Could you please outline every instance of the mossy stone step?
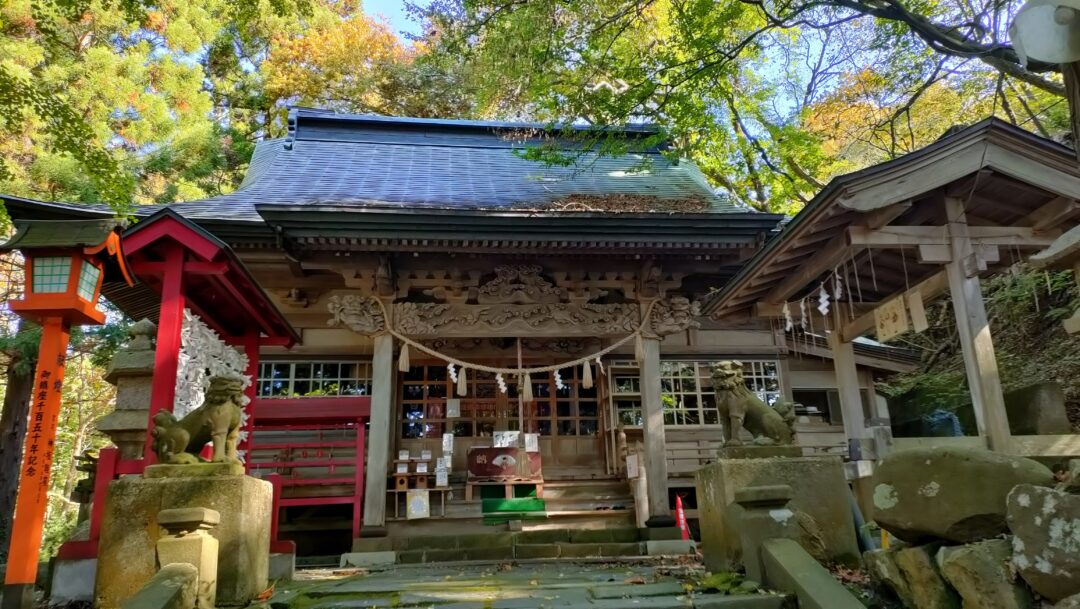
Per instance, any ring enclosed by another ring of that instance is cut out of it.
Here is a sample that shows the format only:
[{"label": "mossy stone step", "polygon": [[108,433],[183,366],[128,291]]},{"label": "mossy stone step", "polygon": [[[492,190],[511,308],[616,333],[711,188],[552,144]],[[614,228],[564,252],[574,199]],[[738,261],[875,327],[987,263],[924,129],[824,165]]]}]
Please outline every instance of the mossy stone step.
[{"label": "mossy stone step", "polygon": [[523,531],[516,533],[515,543],[519,544],[545,544],[561,542],[569,542],[570,531],[567,529],[539,529],[537,530]]},{"label": "mossy stone step", "polygon": [[639,542],[631,543],[558,543],[561,558],[586,558],[605,557],[638,556],[642,555],[642,548]]},{"label": "mossy stone step", "polygon": [[601,529],[571,529],[569,532],[569,541],[572,543],[625,543],[636,542],[640,539],[638,530],[635,528],[605,528]]}]

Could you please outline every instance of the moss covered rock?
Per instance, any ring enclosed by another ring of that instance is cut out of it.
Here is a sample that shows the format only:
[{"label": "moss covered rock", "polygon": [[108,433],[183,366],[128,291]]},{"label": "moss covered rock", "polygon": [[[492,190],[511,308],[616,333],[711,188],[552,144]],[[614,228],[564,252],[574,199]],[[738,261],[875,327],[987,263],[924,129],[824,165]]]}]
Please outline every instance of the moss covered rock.
[{"label": "moss covered rock", "polygon": [[1008,495],[1008,524],[1013,533],[1012,561],[1023,579],[1039,594],[1052,601],[1058,601],[1070,596],[1080,594],[1080,497],[1057,490],[1030,485],[1019,485]]},{"label": "moss covered rock", "polygon": [[1011,581],[1009,564],[1011,556],[1010,542],[1002,539],[994,539],[967,545],[941,548],[937,558],[944,579],[961,595],[964,609],[1031,609],[1033,602],[1032,594],[1024,585]]},{"label": "moss covered rock", "polygon": [[873,476],[874,521],[900,539],[914,543],[921,543],[938,539],[961,543],[968,543],[994,537],[1006,532],[1005,503],[1009,491],[1018,484],[1052,487],[1055,479],[1050,469],[1034,460],[977,449],[939,447],[898,451],[885,458]]}]

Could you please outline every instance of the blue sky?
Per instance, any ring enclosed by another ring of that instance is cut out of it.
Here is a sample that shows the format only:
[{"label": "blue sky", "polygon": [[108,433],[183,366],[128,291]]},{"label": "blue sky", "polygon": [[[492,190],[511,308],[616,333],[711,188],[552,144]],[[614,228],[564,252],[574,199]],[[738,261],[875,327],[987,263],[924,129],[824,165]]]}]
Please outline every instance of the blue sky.
[{"label": "blue sky", "polygon": [[380,17],[387,21],[394,33],[402,38],[402,31],[413,33],[418,33],[418,24],[410,20],[406,12],[404,0],[364,0],[363,7],[365,13],[373,17]]}]

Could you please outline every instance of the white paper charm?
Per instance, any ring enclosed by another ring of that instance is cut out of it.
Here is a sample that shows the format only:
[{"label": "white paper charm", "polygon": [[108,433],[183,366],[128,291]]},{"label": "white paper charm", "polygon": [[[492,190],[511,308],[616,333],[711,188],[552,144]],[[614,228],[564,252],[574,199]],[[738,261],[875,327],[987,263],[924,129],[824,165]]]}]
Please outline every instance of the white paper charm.
[{"label": "white paper charm", "polygon": [[823,282],[819,288],[818,299],[818,311],[824,316],[828,314],[830,306],[830,297],[824,286]]},{"label": "white paper charm", "polygon": [[526,452],[534,453],[539,452],[539,434],[533,433],[526,433],[525,436],[525,448]]}]

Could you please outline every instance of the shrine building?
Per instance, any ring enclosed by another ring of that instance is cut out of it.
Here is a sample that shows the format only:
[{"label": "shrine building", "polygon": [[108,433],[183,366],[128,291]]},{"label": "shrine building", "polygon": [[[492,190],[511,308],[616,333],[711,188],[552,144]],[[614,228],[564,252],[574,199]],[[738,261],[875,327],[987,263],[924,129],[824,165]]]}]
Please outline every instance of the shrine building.
[{"label": "shrine building", "polygon": [[[198,201],[134,208],[135,221],[122,236],[137,286],[105,283],[103,295],[132,319],[156,323],[152,403],[137,417],[181,407],[194,393],[185,390],[185,363],[216,352],[206,340],[239,347],[252,380],[242,448],[247,472],[275,483],[275,543],[292,541],[301,554],[347,553],[355,537],[413,537],[503,530],[510,520],[530,528],[608,528],[671,524],[677,497],[694,519],[694,472],[722,446],[722,415],[713,395],[711,365],[728,359],[741,362],[745,385],[765,403],[795,402],[797,444],[804,455],[838,455],[855,465],[890,418],[884,399],[874,393],[874,379],[912,368],[920,355],[851,334],[842,345],[831,338],[837,321],[866,323],[870,303],[918,284],[925,269],[917,258],[877,258],[873,279],[863,253],[833,247],[834,235],[805,240],[810,223],[823,230],[858,223],[867,231],[883,228],[904,213],[908,225],[932,220],[914,189],[895,205],[825,215],[868,183],[925,170],[937,155],[963,155],[962,176],[993,172],[999,192],[1030,168],[1071,154],[1056,144],[992,120],[949,136],[930,149],[836,182],[786,227],[784,217],[741,208],[715,192],[694,162],[673,158],[656,131],[643,127],[595,132],[523,124],[350,115],[296,108],[289,114],[288,137],[259,142],[241,186],[231,194]],[[104,207],[2,197],[15,224],[112,218]],[[154,459],[144,442],[147,424],[103,425],[120,448],[106,478],[139,471],[138,462]],[[980,165],[964,146],[1011,146],[1012,153]],[[1062,198],[1049,179],[1028,200],[1033,208]],[[1009,246],[1036,250],[1049,241],[1028,231]],[[550,164],[530,159],[527,150],[543,150],[569,160]],[[613,142],[630,152],[606,155],[598,150]]]}]

